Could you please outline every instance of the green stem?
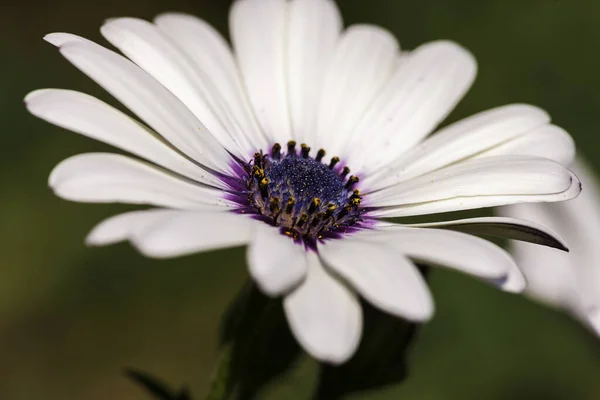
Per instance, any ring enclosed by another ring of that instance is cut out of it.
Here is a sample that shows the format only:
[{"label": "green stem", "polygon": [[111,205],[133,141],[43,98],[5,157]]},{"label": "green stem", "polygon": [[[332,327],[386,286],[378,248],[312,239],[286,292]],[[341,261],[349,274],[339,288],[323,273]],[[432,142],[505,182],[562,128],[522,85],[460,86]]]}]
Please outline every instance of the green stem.
[{"label": "green stem", "polygon": [[229,386],[229,382],[231,375],[231,366],[233,345],[230,343],[224,345],[222,349],[213,373],[209,390],[204,400],[226,400],[228,396]]},{"label": "green stem", "polygon": [[[233,375],[233,370],[234,348],[236,342],[235,337],[229,337],[222,343],[220,354],[212,374],[209,390],[205,397],[205,400],[226,400],[230,397]],[[232,332],[235,332],[242,324],[244,317],[248,313],[249,304],[254,287],[253,283],[250,281],[243,286],[233,307],[234,309],[232,317]]]}]

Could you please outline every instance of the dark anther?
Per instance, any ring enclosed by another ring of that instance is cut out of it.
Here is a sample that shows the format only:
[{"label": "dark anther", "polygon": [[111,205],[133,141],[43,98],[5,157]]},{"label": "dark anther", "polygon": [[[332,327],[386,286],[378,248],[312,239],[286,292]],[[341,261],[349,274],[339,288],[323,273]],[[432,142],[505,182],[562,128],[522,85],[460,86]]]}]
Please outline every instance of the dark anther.
[{"label": "dark anther", "polygon": [[258,166],[254,165],[252,169],[253,176],[259,181],[263,179],[264,177],[264,170]]},{"label": "dark anther", "polygon": [[311,148],[306,145],[307,144],[303,144],[305,143],[301,144],[301,149],[302,157],[304,158],[308,158],[309,153],[311,149]]},{"label": "dark anther", "polygon": [[334,212],[336,208],[336,205],[332,203],[330,203],[327,205],[327,209],[325,213],[325,217],[330,217]]},{"label": "dark anther", "polygon": [[348,174],[350,172],[350,168],[346,166],[345,166],[342,171],[340,176],[341,176],[342,179],[346,179],[345,178]]},{"label": "dark anther", "polygon": [[318,150],[315,160],[319,162],[322,160],[326,153],[327,152],[323,149],[319,149],[321,150]]},{"label": "dark anther", "polygon": [[311,225],[312,227],[316,227],[321,221],[323,217],[324,214],[322,213],[317,213],[313,218],[312,222],[311,220]]},{"label": "dark anther", "polygon": [[350,176],[345,186],[347,188],[345,189],[350,189],[353,185],[359,182],[359,178],[355,176]]},{"label": "dark anther", "polygon": [[350,199],[356,198],[360,198],[360,191],[359,189],[355,189],[353,192],[353,193],[350,197]]},{"label": "dark anther", "polygon": [[361,200],[360,198],[351,198],[348,203],[354,207],[356,207],[360,206]]},{"label": "dark anther", "polygon": [[293,156],[297,155],[295,148],[297,142],[292,140],[287,143],[288,155],[289,156]]},{"label": "dark anther", "polygon": [[338,162],[340,161],[339,157],[335,156],[333,158],[332,156],[329,166],[330,169],[333,169]]},{"label": "dark anther", "polygon": [[254,165],[257,166],[262,167],[263,165],[263,156],[262,154],[257,152],[257,153],[254,154]]},{"label": "dark anther", "polygon": [[293,197],[289,197],[286,202],[286,208],[285,210],[287,214],[292,214],[295,203],[295,199]]},{"label": "dark anther", "polygon": [[344,218],[352,209],[352,207],[348,205],[346,205],[337,215],[336,217],[338,220]]},{"label": "dark anther", "polygon": [[276,213],[280,210],[280,199],[277,197],[271,197],[269,200],[269,207],[271,212]]},{"label": "dark anther", "polygon": [[284,229],[282,232],[287,236],[293,238],[295,241],[297,237],[297,235],[293,230],[289,229]]},{"label": "dark anther", "polygon": [[268,186],[269,182],[270,182],[268,178],[264,177],[260,182],[259,186],[260,186],[261,193],[262,197],[267,198],[268,196]]},{"label": "dark anther", "polygon": [[308,210],[311,214],[312,213],[320,206],[321,202],[321,201],[319,198],[315,197],[309,206]]},{"label": "dark anther", "polygon": [[279,160],[281,155],[281,146],[279,143],[275,143],[272,147],[271,155],[273,159]]},{"label": "dark anther", "polygon": [[302,228],[302,227],[308,220],[309,216],[306,214],[302,214],[298,220],[297,225],[298,227]]}]

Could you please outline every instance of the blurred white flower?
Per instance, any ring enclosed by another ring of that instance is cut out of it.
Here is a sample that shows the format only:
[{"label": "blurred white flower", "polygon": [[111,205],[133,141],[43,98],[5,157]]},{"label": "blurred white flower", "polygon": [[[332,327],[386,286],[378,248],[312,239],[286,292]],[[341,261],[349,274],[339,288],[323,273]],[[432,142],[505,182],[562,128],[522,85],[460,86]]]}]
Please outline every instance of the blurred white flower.
[{"label": "blurred white flower", "polygon": [[550,227],[561,235],[569,245],[570,253],[515,241],[511,241],[510,250],[527,280],[527,293],[545,303],[563,308],[600,335],[600,246],[597,240],[600,234],[600,190],[595,177],[591,170],[582,160],[577,160],[572,168],[584,184],[584,190],[578,198],[567,202],[552,204],[522,204],[498,208],[498,213],[503,216],[530,219]]},{"label": "blurred white flower", "polygon": [[575,152],[571,136],[551,123],[547,113],[530,105],[509,105],[486,111],[446,127],[427,138],[464,95],[477,74],[474,56],[454,42],[436,41],[402,53],[393,35],[374,25],[356,25],[343,30],[341,17],[334,2],[326,0],[242,0],[235,2],[229,15],[233,48],[207,23],[190,15],[163,14],[152,23],[132,18],[110,19],[100,31],[125,57],[81,37],[64,33],[49,34],[45,39],[58,47],[61,54],[120,101],[145,124],[84,93],[46,88],[27,95],[26,106],[37,117],[132,153],[146,161],[115,154],[81,154],[63,161],[51,172],[50,185],[58,196],[75,201],[149,204],[161,208],[125,213],[102,222],[86,239],[90,245],[104,245],[129,239],[145,256],[172,257],[195,252],[248,244],[248,270],[259,287],[270,296],[284,295],[285,312],[293,332],[303,347],[314,357],[332,363],[344,362],[355,352],[363,329],[358,294],[385,311],[412,321],[428,321],[434,310],[431,294],[414,261],[454,268],[511,290],[520,291],[525,286],[511,283],[518,268],[505,250],[470,233],[512,238],[564,249],[564,244],[554,233],[537,224],[515,219],[494,217],[415,225],[392,224],[381,218],[414,216],[526,202],[553,202],[572,199],[581,191],[578,179],[561,164],[548,158],[569,158]]}]

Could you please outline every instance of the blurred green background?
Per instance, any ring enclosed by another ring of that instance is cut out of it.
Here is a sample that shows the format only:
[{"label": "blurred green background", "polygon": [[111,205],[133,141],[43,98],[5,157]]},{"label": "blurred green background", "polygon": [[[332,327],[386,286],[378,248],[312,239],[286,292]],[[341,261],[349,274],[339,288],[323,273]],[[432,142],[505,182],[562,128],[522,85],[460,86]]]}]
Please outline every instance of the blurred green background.
[{"label": "blurred green background", "polygon": [[[0,196],[2,258],[0,272],[0,400],[147,399],[146,395],[122,376],[122,367],[137,366],[178,385],[187,382],[198,399],[204,393],[216,354],[219,317],[246,278],[243,250],[220,251],[167,261],[144,259],[127,244],[88,250],[82,240],[91,227],[100,220],[127,207],[115,205],[90,205],[69,203],[52,196],[45,181],[55,163],[78,152],[111,150],[109,147],[39,121],[26,112],[21,101],[27,92],[42,87],[62,87],[88,92],[115,104],[102,90],[66,62],[52,46],[42,41],[44,33],[59,31],[76,33],[103,43],[98,28],[106,17],[135,16],[149,19],[157,13],[172,10],[194,13],[226,31],[228,0],[38,1],[4,1],[0,15],[0,77],[0,123],[3,135]],[[598,167],[596,160],[600,120],[600,2],[594,0],[433,0],[409,1],[387,0],[344,0],[339,3],[347,23],[366,22],[380,24],[398,36],[403,48],[412,48],[425,41],[442,38],[455,40],[472,50],[479,60],[480,72],[474,87],[451,117],[451,121],[493,106],[514,102],[529,102],[543,107],[576,138],[580,150]],[[436,270],[431,281],[438,308],[434,320],[422,329],[411,354],[412,373],[403,385],[357,398],[418,400],[479,399],[600,399],[600,341],[562,314],[516,296],[501,293],[457,273]],[[266,399],[305,399],[313,381],[315,366],[309,359],[284,380],[269,388]]]}]

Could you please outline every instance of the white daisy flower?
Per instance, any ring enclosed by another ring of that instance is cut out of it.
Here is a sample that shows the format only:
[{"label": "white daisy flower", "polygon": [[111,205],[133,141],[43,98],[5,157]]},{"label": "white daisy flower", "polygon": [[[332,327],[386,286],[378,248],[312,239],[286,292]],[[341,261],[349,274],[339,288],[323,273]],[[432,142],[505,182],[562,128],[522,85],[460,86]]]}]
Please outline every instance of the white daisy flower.
[{"label": "white daisy flower", "polygon": [[144,255],[161,258],[226,247],[248,245],[248,263],[251,276],[266,295],[285,296],[284,309],[294,335],[307,352],[323,362],[342,363],[353,354],[361,338],[362,318],[358,295],[385,311],[411,321],[427,321],[435,310],[427,284],[415,266],[416,261],[455,269],[504,287],[517,267],[506,251],[469,233],[508,237],[565,249],[562,239],[538,224],[510,218],[491,217],[420,225],[404,225],[381,221],[386,217],[414,216],[527,202],[555,202],[574,198],[581,191],[578,179],[566,167],[545,157],[554,152],[569,156],[575,151],[570,135],[552,124],[546,112],[529,105],[509,105],[481,113],[448,126],[427,138],[467,91],[476,75],[476,61],[467,50],[447,40],[427,43],[411,51],[401,51],[395,38],[385,29],[367,24],[345,28],[333,0],[238,0],[230,11],[232,47],[207,23],[190,15],[164,13],[151,22],[130,18],[111,19],[102,26],[102,33],[125,57],[88,40],[66,33],[48,34],[45,39],[58,47],[61,54],[126,106],[144,125],[97,99],[79,92],[50,89],[35,91],[26,97],[27,108],[35,115],[57,125],[110,144],[145,160],[114,154],[82,154],[64,160],[52,171],[49,181],[57,196],[74,201],[149,204],[159,208],[120,214],[99,224],[86,239],[89,244],[101,246],[129,239]]},{"label": "white daisy flower", "polygon": [[556,230],[568,240],[571,251],[567,253],[556,250],[515,241],[511,241],[510,250],[528,282],[526,293],[543,302],[565,309],[600,336],[600,248],[596,241],[600,231],[600,189],[590,168],[579,159],[572,167],[585,185],[583,193],[576,200],[555,204],[523,204],[501,207],[498,212],[502,215],[515,218],[530,218]]}]

